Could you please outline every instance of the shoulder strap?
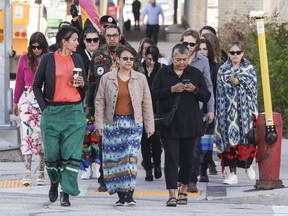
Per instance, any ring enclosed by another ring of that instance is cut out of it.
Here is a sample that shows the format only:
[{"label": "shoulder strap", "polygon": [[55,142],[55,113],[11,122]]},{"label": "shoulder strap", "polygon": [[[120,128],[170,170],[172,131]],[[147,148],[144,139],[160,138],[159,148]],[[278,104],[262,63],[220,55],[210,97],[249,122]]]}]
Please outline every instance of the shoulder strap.
[{"label": "shoulder strap", "polygon": [[177,110],[179,102],[180,102],[181,94],[179,93],[177,93],[175,97],[175,100],[173,105],[173,109]]}]

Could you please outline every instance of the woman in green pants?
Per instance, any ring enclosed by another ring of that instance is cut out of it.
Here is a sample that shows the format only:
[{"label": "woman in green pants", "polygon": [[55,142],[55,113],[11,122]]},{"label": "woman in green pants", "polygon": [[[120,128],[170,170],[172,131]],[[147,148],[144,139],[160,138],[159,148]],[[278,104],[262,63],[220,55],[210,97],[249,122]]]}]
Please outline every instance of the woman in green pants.
[{"label": "woman in green pants", "polygon": [[[56,36],[56,41],[59,47],[57,51],[44,55],[38,69],[34,80],[33,87],[34,94],[43,113],[41,121],[41,131],[45,149],[44,151],[46,167],[51,183],[49,194],[49,198],[51,202],[55,202],[58,197],[58,185],[61,184],[60,202],[61,206],[70,206],[69,195],[75,196],[80,193],[77,180],[81,159],[81,153],[86,123],[86,116],[83,109],[83,101],[85,93],[85,80],[86,80],[84,63],[80,55],[74,53],[78,45],[78,34],[77,29],[71,26],[65,26],[60,28]],[[72,80],[74,68],[79,68],[84,72]]]}]

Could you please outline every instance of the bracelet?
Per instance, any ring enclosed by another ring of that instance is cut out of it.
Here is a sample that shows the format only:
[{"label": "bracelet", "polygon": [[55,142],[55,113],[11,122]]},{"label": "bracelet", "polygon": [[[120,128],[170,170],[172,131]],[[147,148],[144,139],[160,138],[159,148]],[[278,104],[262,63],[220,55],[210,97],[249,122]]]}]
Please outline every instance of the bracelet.
[{"label": "bracelet", "polygon": [[198,88],[196,86],[192,92],[194,94],[196,94],[198,92]]}]

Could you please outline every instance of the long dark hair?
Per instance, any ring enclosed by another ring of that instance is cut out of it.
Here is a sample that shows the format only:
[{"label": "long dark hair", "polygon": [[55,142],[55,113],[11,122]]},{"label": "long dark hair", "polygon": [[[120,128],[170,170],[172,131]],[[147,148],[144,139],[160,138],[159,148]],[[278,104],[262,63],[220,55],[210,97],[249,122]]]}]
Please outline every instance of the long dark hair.
[{"label": "long dark hair", "polygon": [[34,32],[31,36],[29,40],[28,53],[27,52],[28,61],[28,65],[30,69],[34,72],[36,72],[38,64],[39,64],[38,57],[34,53],[31,46],[33,44],[38,43],[39,45],[42,49],[42,55],[48,52],[48,44],[46,38],[43,33],[39,32]]},{"label": "long dark hair", "polygon": [[69,40],[73,33],[77,33],[78,35],[78,31],[77,28],[73,27],[74,26],[65,25],[59,29],[56,35],[56,42],[59,48],[62,49],[63,47],[62,41],[64,38],[67,42]]},{"label": "long dark hair", "polygon": [[155,45],[154,41],[152,39],[148,38],[144,38],[140,41],[140,45],[138,51],[138,55],[140,59],[142,59],[143,47],[144,43],[147,43],[151,45]]},{"label": "long dark hair", "polygon": [[159,54],[159,50],[157,46],[153,45],[152,45],[148,47],[147,47],[145,55],[146,56],[149,54],[151,54],[152,57],[154,62],[156,63],[158,62]]},{"label": "long dark hair", "polygon": [[207,57],[209,61],[209,63],[216,63],[215,58],[215,56],[213,48],[209,40],[202,38],[204,39],[200,39],[199,46],[199,48],[201,43],[207,44],[206,45],[208,51],[208,55]]}]

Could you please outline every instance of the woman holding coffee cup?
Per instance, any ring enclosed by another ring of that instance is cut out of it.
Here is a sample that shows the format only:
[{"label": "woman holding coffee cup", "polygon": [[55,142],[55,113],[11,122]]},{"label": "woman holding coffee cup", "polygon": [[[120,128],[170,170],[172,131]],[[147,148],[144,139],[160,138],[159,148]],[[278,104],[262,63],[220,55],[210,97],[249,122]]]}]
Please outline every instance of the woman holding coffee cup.
[{"label": "woman holding coffee cup", "polygon": [[58,30],[56,37],[56,41],[59,47],[57,51],[53,53],[49,53],[43,56],[34,79],[33,88],[34,93],[40,107],[43,112],[41,123],[42,136],[44,144],[44,150],[46,167],[51,183],[49,194],[49,198],[51,202],[55,202],[58,197],[58,186],[60,182],[62,191],[60,194],[60,202],[61,206],[70,206],[69,195],[75,196],[80,193],[77,180],[80,165],[82,145],[85,131],[86,121],[86,116],[83,107],[83,100],[85,96],[85,86],[86,76],[84,72],[74,80],[80,85],[76,87],[71,84],[74,68],[81,68],[82,71],[85,71],[84,63],[80,55],[74,53],[78,45],[78,33],[77,29],[71,26],[65,26]]}]

